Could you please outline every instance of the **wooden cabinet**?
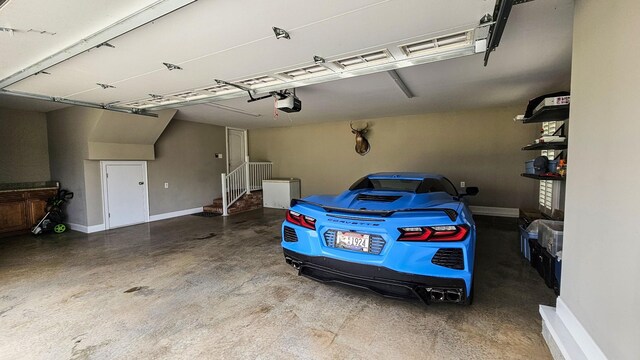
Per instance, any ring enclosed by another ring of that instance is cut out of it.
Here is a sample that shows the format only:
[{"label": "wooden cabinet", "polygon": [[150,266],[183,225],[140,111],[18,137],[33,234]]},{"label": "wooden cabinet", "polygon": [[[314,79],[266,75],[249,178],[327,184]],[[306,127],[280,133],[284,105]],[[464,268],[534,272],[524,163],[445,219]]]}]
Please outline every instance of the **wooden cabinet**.
[{"label": "wooden cabinet", "polygon": [[27,219],[26,204],[24,201],[17,202],[12,202],[0,203],[0,232],[12,232],[22,230],[28,227]]},{"label": "wooden cabinet", "polygon": [[0,237],[27,232],[42,218],[46,212],[46,208],[47,200],[52,197],[57,193],[57,189],[54,188],[50,189],[24,190],[18,190],[4,191],[0,192]]},{"label": "wooden cabinet", "polygon": [[31,198],[26,201],[27,215],[27,222],[29,227],[35,226],[41,219],[45,215],[46,211],[47,200],[38,198]]}]

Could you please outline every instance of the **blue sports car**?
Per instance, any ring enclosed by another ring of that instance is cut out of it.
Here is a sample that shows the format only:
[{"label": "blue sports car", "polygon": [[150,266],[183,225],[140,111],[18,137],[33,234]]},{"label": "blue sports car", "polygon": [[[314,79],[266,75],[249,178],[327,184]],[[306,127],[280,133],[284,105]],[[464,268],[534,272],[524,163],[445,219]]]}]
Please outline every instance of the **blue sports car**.
[{"label": "blue sports car", "polygon": [[322,282],[342,283],[370,290],[385,296],[399,298],[417,298],[426,303],[442,302],[470,304],[473,296],[473,276],[476,235],[475,224],[464,197],[478,193],[478,187],[468,187],[465,194],[460,194],[450,180],[440,175],[421,173],[375,173],[362,178],[352,185],[350,189],[337,196],[317,195],[293,201],[282,225],[282,245],[286,262],[295,268],[300,275]]}]

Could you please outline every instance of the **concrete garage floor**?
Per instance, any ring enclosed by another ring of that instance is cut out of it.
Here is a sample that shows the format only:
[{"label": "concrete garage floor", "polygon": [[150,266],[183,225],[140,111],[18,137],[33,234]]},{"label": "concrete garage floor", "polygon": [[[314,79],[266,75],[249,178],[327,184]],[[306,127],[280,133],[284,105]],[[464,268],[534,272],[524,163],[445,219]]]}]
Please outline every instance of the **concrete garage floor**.
[{"label": "concrete garage floor", "polygon": [[36,238],[29,236],[0,239],[0,359],[164,358],[253,359],[290,358],[321,359],[548,359],[550,355],[540,333],[539,304],[554,305],[555,295],[519,256],[515,223],[511,219],[477,218],[479,231],[475,303],[470,307],[442,304],[427,307],[418,302],[386,299],[364,291],[336,285],[325,285],[298,276],[284,261],[279,245],[279,227],[285,212],[265,209],[226,218],[207,218],[188,216],[89,235],[73,232]]}]

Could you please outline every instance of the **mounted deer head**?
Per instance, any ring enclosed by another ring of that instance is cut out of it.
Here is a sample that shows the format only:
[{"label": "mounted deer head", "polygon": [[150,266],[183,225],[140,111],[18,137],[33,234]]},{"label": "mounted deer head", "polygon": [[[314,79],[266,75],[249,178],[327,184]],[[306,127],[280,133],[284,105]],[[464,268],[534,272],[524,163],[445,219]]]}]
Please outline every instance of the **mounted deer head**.
[{"label": "mounted deer head", "polygon": [[352,133],[356,135],[356,139],[355,150],[359,155],[363,156],[367,154],[370,150],[370,145],[368,141],[364,136],[368,129],[368,124],[362,129],[358,130],[353,127],[352,123],[349,124],[352,130]]}]

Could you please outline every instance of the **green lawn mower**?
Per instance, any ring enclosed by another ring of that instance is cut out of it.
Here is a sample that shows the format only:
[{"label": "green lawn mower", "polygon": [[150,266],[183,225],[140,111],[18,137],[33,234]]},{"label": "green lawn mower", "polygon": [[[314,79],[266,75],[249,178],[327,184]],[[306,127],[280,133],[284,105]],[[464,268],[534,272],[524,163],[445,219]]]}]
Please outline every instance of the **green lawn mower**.
[{"label": "green lawn mower", "polygon": [[64,223],[66,216],[64,212],[63,205],[74,196],[73,192],[65,190],[59,190],[56,196],[53,197],[48,200],[46,208],[47,213],[43,217],[31,231],[34,235],[38,235],[49,232],[62,233],[66,231],[67,227]]}]

